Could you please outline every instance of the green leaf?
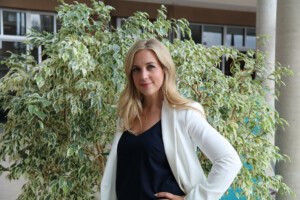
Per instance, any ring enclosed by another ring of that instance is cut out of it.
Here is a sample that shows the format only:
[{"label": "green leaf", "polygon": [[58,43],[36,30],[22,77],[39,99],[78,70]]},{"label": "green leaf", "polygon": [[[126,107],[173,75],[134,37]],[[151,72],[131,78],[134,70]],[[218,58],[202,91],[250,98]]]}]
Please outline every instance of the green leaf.
[{"label": "green leaf", "polygon": [[47,106],[51,105],[51,101],[45,100],[42,101],[43,107],[47,107]]},{"label": "green leaf", "polygon": [[85,165],[81,167],[79,171],[79,175],[82,176],[85,172],[86,174],[86,166]]},{"label": "green leaf", "polygon": [[55,180],[51,182],[50,185],[51,191],[52,193],[56,193],[58,181],[56,180]]},{"label": "green leaf", "polygon": [[36,107],[38,106],[33,105],[29,105],[28,108],[29,113],[32,114],[36,112],[38,108]]},{"label": "green leaf", "polygon": [[63,187],[63,191],[65,195],[67,193],[69,189],[67,184],[66,183]]},{"label": "green leaf", "polygon": [[49,194],[43,199],[46,200],[50,200],[51,198],[51,194]]},{"label": "green leaf", "polygon": [[42,129],[40,130],[44,130],[44,124],[40,121],[38,121],[39,125],[39,127]]},{"label": "green leaf", "polygon": [[45,113],[41,111],[37,110],[33,112],[35,113],[34,114],[40,118],[42,120],[46,119],[45,118]]},{"label": "green leaf", "polygon": [[67,151],[67,157],[71,156],[72,155],[73,155],[76,150],[74,147],[70,147]]},{"label": "green leaf", "polygon": [[82,161],[84,157],[84,153],[82,149],[81,148],[78,152],[79,160]]},{"label": "green leaf", "polygon": [[66,183],[66,181],[64,177],[61,177],[59,180],[59,188],[62,188]]},{"label": "green leaf", "polygon": [[69,190],[73,188],[72,187],[73,184],[71,180],[67,180],[67,186]]},{"label": "green leaf", "polygon": [[39,88],[43,87],[45,83],[45,78],[43,74],[40,75],[36,77],[36,82]]},{"label": "green leaf", "polygon": [[118,53],[120,50],[120,46],[116,44],[113,44],[112,48],[115,53]]}]

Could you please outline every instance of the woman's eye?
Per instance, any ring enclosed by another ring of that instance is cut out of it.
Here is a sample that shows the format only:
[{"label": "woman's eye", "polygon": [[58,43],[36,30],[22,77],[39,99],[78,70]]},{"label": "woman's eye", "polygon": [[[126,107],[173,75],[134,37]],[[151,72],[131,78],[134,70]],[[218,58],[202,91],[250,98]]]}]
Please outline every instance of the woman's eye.
[{"label": "woman's eye", "polygon": [[133,72],[139,71],[139,68],[133,68],[132,71]]},{"label": "woman's eye", "polygon": [[155,68],[155,66],[153,65],[149,65],[148,68],[151,69]]}]

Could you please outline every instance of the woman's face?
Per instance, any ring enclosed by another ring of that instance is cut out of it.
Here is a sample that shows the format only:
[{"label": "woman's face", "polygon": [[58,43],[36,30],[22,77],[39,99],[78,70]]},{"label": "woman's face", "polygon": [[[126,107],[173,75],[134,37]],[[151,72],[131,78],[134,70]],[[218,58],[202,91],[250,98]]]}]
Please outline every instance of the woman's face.
[{"label": "woman's face", "polygon": [[134,84],[138,91],[144,95],[144,97],[151,97],[158,95],[159,93],[164,80],[164,72],[162,67],[155,53],[151,50],[139,50],[134,56],[133,61],[132,72],[132,76]]}]

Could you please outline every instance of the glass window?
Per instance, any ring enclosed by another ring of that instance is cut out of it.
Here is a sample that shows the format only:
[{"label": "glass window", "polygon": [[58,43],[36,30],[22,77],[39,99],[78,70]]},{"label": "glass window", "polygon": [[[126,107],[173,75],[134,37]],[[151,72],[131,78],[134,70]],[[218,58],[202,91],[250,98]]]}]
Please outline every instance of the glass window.
[{"label": "glass window", "polygon": [[206,25],[204,26],[203,35],[203,40],[202,44],[205,45],[209,46],[218,45],[222,45],[223,43],[223,27],[215,26],[210,26]]},{"label": "glass window", "polygon": [[17,35],[21,36],[25,35],[26,31],[26,23],[25,25],[26,20],[26,16],[24,12],[17,12],[7,11],[3,11],[3,29],[4,35]]},{"label": "glass window", "polygon": [[257,47],[256,46],[256,29],[254,28],[247,28],[246,39],[246,47],[253,48]]},{"label": "glass window", "polygon": [[226,41],[228,46],[239,47],[245,46],[243,44],[244,28],[234,27],[229,27],[227,28]]},{"label": "glass window", "polygon": [[44,31],[53,33],[54,31],[54,16],[50,15],[32,14],[31,15],[31,28],[38,31],[38,32],[42,32]]},{"label": "glass window", "polygon": [[116,21],[117,28],[120,28],[125,22],[126,18],[117,18],[117,23]]},{"label": "glass window", "polygon": [[196,25],[190,24],[192,25],[189,25],[190,30],[191,28],[192,38],[195,43],[201,43],[202,34],[201,29],[201,25]]},{"label": "glass window", "polygon": [[37,47],[35,47],[31,50],[31,54],[38,63],[39,60],[39,52]]},{"label": "glass window", "polygon": [[232,62],[232,59],[230,58],[229,57],[227,61],[224,57],[224,74],[228,76],[232,76],[232,72],[231,74],[230,70]]},{"label": "glass window", "polygon": [[8,71],[8,68],[3,64],[1,64],[1,61],[10,56],[10,55],[11,54],[6,51],[11,51],[11,52],[19,54],[26,53],[26,45],[20,42],[14,42],[0,41],[1,45],[0,52],[0,78],[4,76]]}]

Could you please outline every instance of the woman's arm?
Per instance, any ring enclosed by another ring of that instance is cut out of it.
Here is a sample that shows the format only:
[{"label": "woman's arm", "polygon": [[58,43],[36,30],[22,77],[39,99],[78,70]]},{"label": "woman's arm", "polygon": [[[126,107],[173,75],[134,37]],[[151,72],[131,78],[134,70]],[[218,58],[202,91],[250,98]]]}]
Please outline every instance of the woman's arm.
[{"label": "woman's arm", "polygon": [[[230,143],[207,122],[200,112],[190,109],[192,110],[187,111],[186,120],[186,125],[188,133],[193,143],[197,145],[204,154],[209,158],[213,165],[205,183],[200,184],[196,185],[185,197],[184,200],[193,200],[197,197],[201,196],[203,200],[216,200],[220,198],[224,194],[231,184],[239,171],[242,165],[239,157],[237,153]],[[202,110],[202,106],[197,103],[193,104],[197,109]]]}]

